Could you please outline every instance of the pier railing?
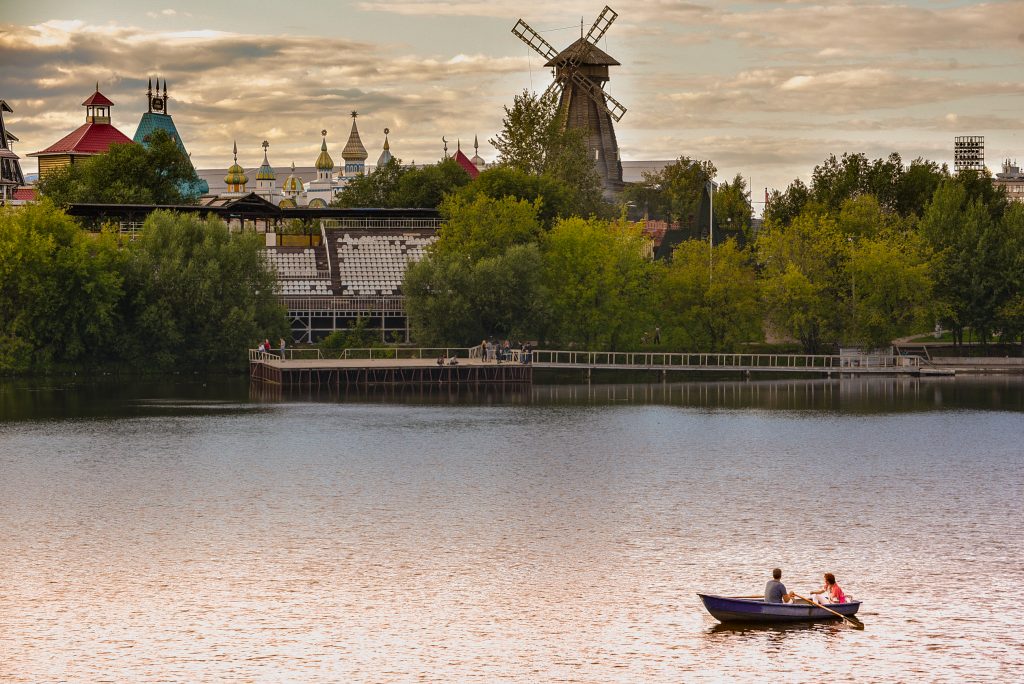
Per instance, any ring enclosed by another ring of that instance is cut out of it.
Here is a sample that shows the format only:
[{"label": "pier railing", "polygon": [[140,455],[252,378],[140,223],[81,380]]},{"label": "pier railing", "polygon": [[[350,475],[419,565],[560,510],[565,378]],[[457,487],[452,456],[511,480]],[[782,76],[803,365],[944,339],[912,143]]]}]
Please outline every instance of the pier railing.
[{"label": "pier railing", "polygon": [[688,369],[692,368],[732,370],[831,370],[905,368],[920,368],[921,357],[888,355],[841,356],[837,355],[691,353],[645,352],[605,352],[537,349],[532,351],[533,365],[556,367],[635,369]]},{"label": "pier railing", "polygon": [[479,357],[479,347],[469,348],[453,347],[413,348],[392,346],[386,347],[352,348],[343,350],[339,359],[362,359],[371,360],[376,359],[380,360],[391,359],[435,359],[442,356],[448,358],[456,357],[470,359]]},{"label": "pier railing", "polygon": [[[324,358],[320,348],[285,348],[284,360],[320,360]],[[278,361],[282,358],[279,350],[269,352],[261,351],[257,349],[249,349],[249,362],[266,361]]]}]

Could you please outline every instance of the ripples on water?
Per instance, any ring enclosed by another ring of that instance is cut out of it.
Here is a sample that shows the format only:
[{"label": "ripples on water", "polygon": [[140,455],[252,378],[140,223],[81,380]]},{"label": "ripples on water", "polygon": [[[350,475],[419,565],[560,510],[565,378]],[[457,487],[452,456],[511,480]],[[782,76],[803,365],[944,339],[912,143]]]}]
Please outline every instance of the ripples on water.
[{"label": "ripples on water", "polygon": [[[1014,681],[1024,666],[1024,618],[1013,600],[1024,579],[1019,548],[1023,481],[1024,382],[1011,378],[944,381],[879,380],[648,385],[538,386],[526,393],[452,394],[441,392],[251,396],[246,385],[169,384],[126,387],[0,384],[0,681],[720,681]],[[847,592],[862,600],[863,633],[833,624],[779,628],[723,628],[702,610],[694,592],[757,593],[776,564],[788,585],[802,593],[816,587],[823,571],[834,571]]]}]

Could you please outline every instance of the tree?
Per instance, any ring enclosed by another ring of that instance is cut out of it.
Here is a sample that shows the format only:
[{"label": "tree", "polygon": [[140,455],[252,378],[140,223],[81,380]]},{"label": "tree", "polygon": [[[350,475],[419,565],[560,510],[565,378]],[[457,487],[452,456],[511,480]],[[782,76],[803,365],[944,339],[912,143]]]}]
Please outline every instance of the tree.
[{"label": "tree", "polygon": [[525,90],[520,94],[515,96],[512,107],[504,106],[505,116],[502,123],[502,130],[488,142],[498,151],[498,163],[529,174],[538,175],[543,174],[547,167],[546,159],[549,150],[553,148],[558,129],[557,114],[557,101],[551,96],[547,97]]},{"label": "tree", "polygon": [[743,343],[763,340],[762,309],[754,269],[733,238],[714,247],[712,256],[705,240],[687,240],[678,245],[654,293],[658,304],[656,322],[661,326],[663,343],[673,350],[720,351],[728,352],[737,351]]},{"label": "tree", "polygon": [[600,177],[588,148],[584,132],[567,126],[563,113],[559,112],[556,99],[552,96],[544,97],[524,90],[522,94],[515,96],[512,108],[506,106],[502,129],[490,142],[498,152],[498,163],[516,171],[535,176],[547,176],[564,187],[560,216],[588,216],[610,214],[610,206],[603,201]]},{"label": "tree", "polygon": [[650,328],[652,319],[646,305],[653,266],[645,256],[648,247],[637,226],[621,222],[610,222],[593,219],[570,218],[559,221],[544,239],[544,281],[550,308],[547,317],[546,337],[561,345],[576,345],[585,349],[630,349],[639,345],[644,330]]},{"label": "tree", "polygon": [[123,315],[131,332],[123,351],[124,356],[137,364],[160,370],[204,368],[238,369],[246,363],[241,352],[263,338],[275,338],[289,333],[284,310],[274,295],[275,277],[264,262],[262,236],[252,233],[229,233],[225,224],[218,219],[158,211],[150,214],[143,227],[141,238],[129,246]]},{"label": "tree", "polygon": [[511,246],[536,242],[543,231],[538,216],[539,202],[534,203],[509,197],[494,199],[480,195],[468,200],[456,194],[448,198],[441,207],[443,223],[438,240],[431,248],[431,254],[454,254],[471,261],[501,254]]},{"label": "tree", "polygon": [[933,285],[924,242],[914,233],[887,233],[882,235],[854,240],[848,267],[851,289],[850,320],[848,324],[850,340],[868,347],[877,348],[889,345],[896,338],[930,327],[933,314]]},{"label": "tree", "polygon": [[50,371],[62,366],[99,363],[112,357],[111,348],[119,326],[118,305],[123,291],[122,256],[112,235],[104,233],[94,237],[88,236],[73,220],[45,200],[38,204],[16,209],[0,209],[0,371]]},{"label": "tree", "polygon": [[648,216],[672,222],[693,223],[697,218],[697,212],[707,185],[715,177],[717,170],[712,161],[699,161],[683,156],[656,173],[644,172],[642,181],[626,188],[625,200],[643,208]]},{"label": "tree", "polygon": [[536,243],[543,230],[537,215],[539,204],[507,197],[496,200],[483,195],[468,197],[454,195],[447,198],[442,206],[442,214],[445,218],[438,241],[431,247],[426,258],[408,268],[403,286],[412,329],[416,338],[425,344],[444,345],[477,344],[483,337],[536,338],[539,306],[546,300],[540,293],[541,256]]},{"label": "tree", "polygon": [[458,163],[451,159],[447,159],[437,164],[409,170],[401,174],[397,184],[397,188],[391,200],[391,206],[397,207],[430,208],[439,207],[446,194],[453,192],[470,182],[470,176]]},{"label": "tree", "polygon": [[769,223],[758,237],[756,247],[758,261],[762,275],[769,322],[799,340],[806,353],[817,353],[839,340],[844,320],[839,306],[847,292],[845,270],[849,247],[834,218],[817,210],[807,209],[788,225]]},{"label": "tree", "polygon": [[718,187],[714,197],[714,212],[717,222],[717,227],[723,229],[728,232],[728,236],[736,238],[744,243],[751,237],[750,232],[752,220],[752,208],[747,195],[747,184],[741,175],[737,174],[731,182],[724,182]]},{"label": "tree", "polygon": [[987,342],[1000,325],[1000,309],[1016,294],[1012,275],[1015,261],[1024,244],[1019,225],[1019,208],[1009,212],[1004,194],[980,183],[978,174],[963,172],[957,178],[943,181],[925,211],[920,223],[921,234],[933,250],[933,268],[937,294],[944,305],[942,321],[952,332],[956,343],[962,344],[965,327],[970,327],[981,342]]},{"label": "tree", "polygon": [[357,176],[351,179],[332,201],[331,206],[344,208],[359,207],[392,207],[397,206],[399,185],[403,176],[411,170],[401,166],[401,161],[393,157],[386,164],[377,168],[371,173]]},{"label": "tree", "polygon": [[45,174],[39,183],[40,194],[48,198],[57,206],[66,206],[75,203],[151,204],[170,205],[195,203],[195,199],[184,195],[183,190],[199,180],[187,156],[182,153],[173,138],[164,131],[158,130],[153,133],[148,147],[132,143],[111,145],[106,153],[93,156]]},{"label": "tree", "polygon": [[457,190],[458,196],[466,203],[472,202],[474,198],[481,195],[493,199],[502,199],[508,197],[529,202],[536,207],[540,221],[546,227],[550,227],[557,218],[569,216],[571,211],[570,191],[564,183],[546,175],[537,176],[506,166],[500,166],[483,171],[475,180]]}]

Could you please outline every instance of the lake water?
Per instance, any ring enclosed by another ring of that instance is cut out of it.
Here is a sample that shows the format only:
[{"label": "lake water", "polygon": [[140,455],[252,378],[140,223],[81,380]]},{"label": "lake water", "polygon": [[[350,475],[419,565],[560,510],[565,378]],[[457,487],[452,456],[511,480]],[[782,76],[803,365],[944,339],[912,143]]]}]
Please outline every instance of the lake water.
[{"label": "lake water", "polygon": [[[527,392],[456,394],[434,391],[267,396],[241,383],[170,382],[122,386],[90,383],[0,382],[0,681],[687,682],[714,681],[1019,681],[1024,667],[1024,616],[1016,594],[1024,584],[1021,533],[1024,492],[1024,377],[695,383],[656,385],[537,386]],[[702,608],[695,593],[758,594],[774,566],[783,567],[786,586],[803,593],[818,587],[822,571],[833,571],[848,594],[862,601],[863,632],[835,623],[783,628],[721,628]]]}]

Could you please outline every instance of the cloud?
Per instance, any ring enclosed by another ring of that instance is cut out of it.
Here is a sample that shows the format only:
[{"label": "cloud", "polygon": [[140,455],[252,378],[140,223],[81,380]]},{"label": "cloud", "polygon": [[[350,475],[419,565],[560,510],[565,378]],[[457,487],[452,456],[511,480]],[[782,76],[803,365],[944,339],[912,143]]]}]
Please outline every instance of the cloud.
[{"label": "cloud", "polygon": [[423,161],[440,156],[440,136],[469,138],[478,131],[485,140],[500,123],[501,108],[492,81],[528,70],[526,57],[492,57],[481,53],[393,54],[396,48],[347,39],[282,35],[254,35],[217,31],[154,31],[114,24],[92,25],[81,22],[52,21],[29,27],[0,26],[0,62],[5,63],[4,96],[16,109],[7,122],[21,139],[19,154],[44,148],[84,121],[84,111],[78,107],[99,81],[102,92],[116,102],[112,119],[130,137],[144,109],[147,80],[154,75],[169,83],[170,111],[197,166],[226,165],[232,141],[237,139],[243,156],[257,158],[259,141],[268,137],[282,169],[294,157],[300,165],[312,162],[319,150],[319,130],[327,127],[334,156],[340,159],[340,149],[352,123],[348,112],[358,110],[364,143],[374,159],[384,126],[392,128],[391,145],[398,156]]}]

